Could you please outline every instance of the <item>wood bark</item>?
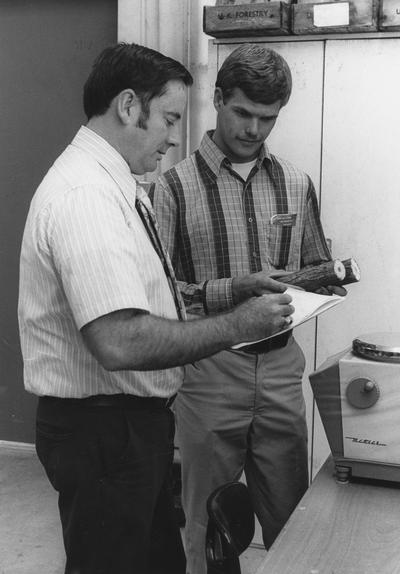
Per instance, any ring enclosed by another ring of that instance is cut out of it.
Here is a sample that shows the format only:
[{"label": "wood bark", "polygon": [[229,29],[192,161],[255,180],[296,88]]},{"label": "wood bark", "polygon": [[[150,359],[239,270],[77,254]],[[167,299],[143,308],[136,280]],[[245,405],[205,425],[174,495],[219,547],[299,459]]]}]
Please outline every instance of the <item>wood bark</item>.
[{"label": "wood bark", "polygon": [[281,282],[300,287],[308,291],[316,291],[318,288],[330,285],[342,285],[346,274],[345,267],[341,261],[337,259],[314,266],[308,267],[284,276],[278,279]]},{"label": "wood bark", "polygon": [[300,287],[308,291],[315,291],[319,288],[331,285],[341,286],[360,281],[360,269],[355,259],[350,258],[342,261],[338,259],[323,263],[317,266],[307,267],[279,278],[278,280],[284,283]]}]

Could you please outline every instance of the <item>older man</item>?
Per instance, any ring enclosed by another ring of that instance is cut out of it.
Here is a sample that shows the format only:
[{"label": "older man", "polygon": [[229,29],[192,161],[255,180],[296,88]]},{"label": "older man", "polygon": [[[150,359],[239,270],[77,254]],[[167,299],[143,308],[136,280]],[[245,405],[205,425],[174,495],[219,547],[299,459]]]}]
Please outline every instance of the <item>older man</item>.
[{"label": "older man", "polygon": [[50,481],[59,494],[59,507],[67,559],[66,574],[184,573],[185,559],[178,529],[175,523],[169,480],[173,450],[174,422],[170,407],[182,381],[181,366],[242,341],[267,336],[286,324],[293,309],[281,283],[270,281],[270,290],[277,292],[268,298],[257,298],[234,311],[211,319],[187,322],[169,259],[158,235],[157,226],[148,198],[132,176],[154,170],[163,153],[179,143],[178,130],[192,78],[183,65],[154,51],[134,44],[119,44],[106,49],[96,61],[84,89],[84,107],[88,121],[50,169],[33,197],[25,227],[21,255],[19,317],[26,389],[38,395],[36,450]]}]

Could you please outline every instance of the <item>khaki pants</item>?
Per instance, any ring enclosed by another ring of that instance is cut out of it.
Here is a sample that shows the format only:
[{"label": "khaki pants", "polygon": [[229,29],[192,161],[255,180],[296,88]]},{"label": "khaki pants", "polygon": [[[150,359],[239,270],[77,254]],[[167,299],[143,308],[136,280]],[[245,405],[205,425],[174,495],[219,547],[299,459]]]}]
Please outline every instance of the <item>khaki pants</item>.
[{"label": "khaki pants", "polygon": [[264,545],[269,548],[308,486],[307,453],[307,431],[305,419],[305,407],[301,382],[305,364],[303,353],[292,336],[285,347],[265,354],[253,355],[238,351],[225,351],[186,367],[184,384],[175,403],[178,439],[182,462],[182,501],[186,517],[185,544],[187,559],[187,574],[206,574],[205,549],[205,535],[207,523],[206,500],[213,489],[225,482],[238,479],[244,471],[256,513],[263,530]]}]

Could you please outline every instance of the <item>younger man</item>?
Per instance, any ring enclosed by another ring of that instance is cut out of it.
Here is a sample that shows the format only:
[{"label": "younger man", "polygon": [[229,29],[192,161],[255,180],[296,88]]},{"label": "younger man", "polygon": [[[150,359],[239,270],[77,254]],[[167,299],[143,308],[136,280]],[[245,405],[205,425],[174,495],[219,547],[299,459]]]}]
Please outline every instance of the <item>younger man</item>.
[{"label": "younger man", "polygon": [[[154,208],[181,287],[181,291],[189,313],[208,315],[231,309],[249,298],[263,293],[272,277],[278,277],[289,271],[331,259],[321,226],[314,187],[309,177],[290,163],[271,154],[264,142],[273,128],[282,107],[287,104],[291,91],[291,75],[287,63],[279,54],[260,45],[243,44],[226,59],[217,75],[214,100],[217,117],[216,129],[206,133],[198,150],[162,176],[152,193]],[[213,489],[227,481],[238,479],[244,470],[256,513],[261,524],[266,548],[270,546],[308,486],[307,457],[307,434],[302,386],[304,355],[289,331],[280,336],[236,350],[226,350],[185,367],[184,383],[176,402],[177,430],[182,459],[183,505],[186,516],[185,539],[189,574],[205,574],[206,499]],[[344,289],[330,289],[343,295]]]}]

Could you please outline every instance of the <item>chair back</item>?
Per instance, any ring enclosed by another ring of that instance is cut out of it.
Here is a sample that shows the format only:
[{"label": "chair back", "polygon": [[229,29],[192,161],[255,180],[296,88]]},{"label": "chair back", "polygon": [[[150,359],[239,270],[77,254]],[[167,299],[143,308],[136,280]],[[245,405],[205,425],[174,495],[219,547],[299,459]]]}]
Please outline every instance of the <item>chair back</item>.
[{"label": "chair back", "polygon": [[207,501],[208,523],[206,538],[206,554],[208,569],[208,574],[241,574],[239,557],[242,552],[247,549],[254,536],[255,524],[254,513],[249,493],[246,485],[236,480],[222,485],[212,492]]}]

